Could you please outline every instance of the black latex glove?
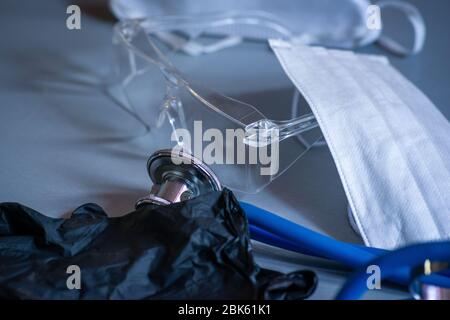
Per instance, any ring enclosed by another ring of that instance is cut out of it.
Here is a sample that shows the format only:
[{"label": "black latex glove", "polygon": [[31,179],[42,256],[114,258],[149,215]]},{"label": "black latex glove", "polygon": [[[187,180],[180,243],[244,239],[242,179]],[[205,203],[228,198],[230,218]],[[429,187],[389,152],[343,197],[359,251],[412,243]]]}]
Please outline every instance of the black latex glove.
[{"label": "black latex glove", "polygon": [[[86,204],[77,208],[69,219],[58,219],[50,218],[22,205],[14,203],[0,203],[0,297],[10,299],[230,299],[304,299],[314,291],[317,280],[315,274],[310,271],[300,271],[286,275],[272,271],[262,270],[255,264],[249,238],[247,220],[237,201],[229,190],[207,194],[191,200],[167,206],[144,206],[122,217],[108,218],[102,208],[94,204]],[[68,289],[66,282],[70,275],[65,272],[70,265],[79,266],[81,273],[81,289]]]}]

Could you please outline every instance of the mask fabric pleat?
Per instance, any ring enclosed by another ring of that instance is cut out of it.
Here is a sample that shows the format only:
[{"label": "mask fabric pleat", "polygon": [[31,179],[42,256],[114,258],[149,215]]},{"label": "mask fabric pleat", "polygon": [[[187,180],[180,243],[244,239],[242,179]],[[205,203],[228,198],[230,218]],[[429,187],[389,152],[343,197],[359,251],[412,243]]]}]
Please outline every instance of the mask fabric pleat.
[{"label": "mask fabric pleat", "polygon": [[425,96],[392,68],[384,57],[356,54],[352,52],[297,45],[271,40],[271,45],[286,72],[309,104],[316,117],[331,151],[358,228],[366,244],[384,248],[392,248],[414,242],[441,239],[450,237],[449,210],[450,199],[449,184],[450,178],[448,157],[449,143],[443,141],[445,133],[450,133],[449,124]]}]

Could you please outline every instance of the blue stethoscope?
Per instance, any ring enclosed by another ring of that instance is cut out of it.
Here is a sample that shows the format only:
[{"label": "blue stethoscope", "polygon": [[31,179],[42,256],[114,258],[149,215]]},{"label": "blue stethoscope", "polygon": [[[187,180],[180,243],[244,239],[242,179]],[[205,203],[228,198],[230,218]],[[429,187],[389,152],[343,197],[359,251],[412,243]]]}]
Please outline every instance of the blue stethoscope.
[{"label": "blue stethoscope", "polygon": [[[316,232],[285,219],[277,215],[248,203],[239,202],[246,213],[249,221],[251,237],[255,240],[274,246],[304,254],[333,260],[355,269],[338,295],[336,299],[359,299],[367,289],[367,266],[374,265],[380,267],[382,279],[387,279],[404,286],[410,286],[414,279],[414,273],[418,267],[428,261],[450,261],[450,241],[442,242],[434,242],[418,244],[392,251],[341,242]],[[428,284],[429,287],[440,288],[445,295],[450,287],[450,277],[446,274],[432,273],[421,280],[423,285]],[[426,275],[426,269],[423,274]]]},{"label": "blue stethoscope", "polygon": [[[336,299],[359,299],[367,289],[367,267],[373,265],[379,267],[381,280],[387,279],[400,285],[409,287],[415,298],[423,298],[426,293],[428,298],[450,299],[450,273],[448,272],[450,259],[450,241],[417,244],[392,251],[342,242],[316,232],[248,203],[240,202],[240,205],[247,215],[251,238],[269,245],[304,254],[336,261],[354,270],[337,296]],[[211,191],[220,191],[222,187],[219,180],[208,166],[188,153],[181,151],[175,154],[169,149],[155,152],[148,160],[147,169],[153,184],[150,194],[137,201],[137,206],[146,203],[164,205],[189,199]]]}]

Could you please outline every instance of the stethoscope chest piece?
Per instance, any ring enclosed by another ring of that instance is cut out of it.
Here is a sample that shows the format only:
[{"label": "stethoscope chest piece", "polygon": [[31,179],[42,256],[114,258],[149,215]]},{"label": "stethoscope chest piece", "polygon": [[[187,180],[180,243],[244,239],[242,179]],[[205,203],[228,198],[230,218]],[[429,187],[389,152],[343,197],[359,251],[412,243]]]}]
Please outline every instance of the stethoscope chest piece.
[{"label": "stethoscope chest piece", "polygon": [[223,190],[219,180],[212,170],[204,163],[187,152],[180,150],[175,151],[167,149],[165,150],[160,150],[151,155],[147,163],[147,170],[153,184],[149,195],[140,199],[136,203],[136,208],[145,204],[161,205],[165,205],[191,199],[208,192]]}]

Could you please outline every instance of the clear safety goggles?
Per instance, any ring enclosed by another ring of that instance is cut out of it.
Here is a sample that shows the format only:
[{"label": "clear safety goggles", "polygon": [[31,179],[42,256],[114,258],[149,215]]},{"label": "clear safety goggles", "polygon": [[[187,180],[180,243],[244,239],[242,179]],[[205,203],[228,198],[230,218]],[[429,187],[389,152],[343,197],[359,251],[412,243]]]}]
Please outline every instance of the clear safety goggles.
[{"label": "clear safety goggles", "polygon": [[[111,81],[110,92],[121,100],[128,111],[150,130],[154,132],[168,126],[171,133],[161,147],[171,147],[180,146],[198,157],[199,152],[211,151],[211,145],[221,135],[223,143],[216,143],[212,152],[215,162],[207,163],[226,186],[234,190],[249,193],[258,192],[283,173],[315,144],[322,136],[315,117],[302,102],[302,98],[285,76],[274,55],[269,52],[271,62],[260,64],[269,54],[251,42],[252,52],[258,55],[263,51],[264,58],[256,66],[257,72],[264,73],[264,68],[279,68],[280,78],[285,77],[284,97],[288,96],[290,101],[272,101],[262,107],[256,107],[250,104],[217,92],[193,80],[175,67],[176,62],[180,62],[179,56],[173,54],[173,50],[160,40],[165,37],[172,37],[172,43],[183,43],[184,50],[199,50],[199,39],[212,28],[237,27],[259,28],[259,32],[268,32],[271,36],[288,40],[293,35],[278,22],[265,15],[243,15],[229,13],[225,16],[211,16],[207,19],[196,19],[192,17],[164,17],[156,19],[133,20],[116,23],[113,42],[117,45],[117,68],[115,76]],[[261,75],[238,71],[242,65],[251,65],[252,56],[240,56],[240,63],[227,63],[226,68],[219,62],[214,63],[219,69],[208,73],[208,77],[200,79],[200,83],[218,84],[222,83],[230,85],[241,95],[243,90],[271,93],[269,87],[263,88],[266,82]],[[235,54],[225,50],[217,54],[191,58],[182,61],[184,69],[197,70],[203,67],[202,59],[235,58]],[[201,51],[228,45],[234,40],[229,37],[221,39],[206,37]],[[155,92],[165,92],[157,108],[152,102],[155,98]],[[188,30],[189,38],[168,31]],[[189,141],[182,134],[184,129],[191,133],[193,140]],[[202,137],[201,142],[196,135],[199,130]],[[167,58],[173,55],[174,64]],[[280,120],[280,115],[286,114],[286,118]],[[208,60],[208,66],[213,64]]]}]

